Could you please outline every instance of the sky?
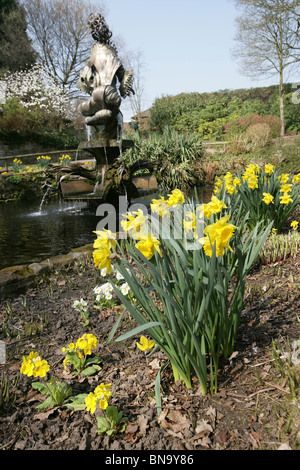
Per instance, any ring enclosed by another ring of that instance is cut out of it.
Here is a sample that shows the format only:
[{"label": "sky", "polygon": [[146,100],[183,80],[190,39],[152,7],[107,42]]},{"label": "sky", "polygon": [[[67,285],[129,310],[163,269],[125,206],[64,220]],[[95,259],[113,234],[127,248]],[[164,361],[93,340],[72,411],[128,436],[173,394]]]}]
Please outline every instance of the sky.
[{"label": "sky", "polygon": [[[144,89],[143,110],[150,108],[154,101],[164,95],[176,95],[183,92],[211,92],[227,89],[250,88],[277,84],[277,77],[266,79],[252,80],[240,74],[237,63],[232,59],[231,52],[235,44],[234,38],[236,31],[235,19],[239,13],[233,0],[106,0],[107,9],[106,22],[113,33],[113,37],[123,40],[128,51],[141,50],[143,65],[143,81]],[[132,116],[127,104],[122,109],[125,122]]]}]

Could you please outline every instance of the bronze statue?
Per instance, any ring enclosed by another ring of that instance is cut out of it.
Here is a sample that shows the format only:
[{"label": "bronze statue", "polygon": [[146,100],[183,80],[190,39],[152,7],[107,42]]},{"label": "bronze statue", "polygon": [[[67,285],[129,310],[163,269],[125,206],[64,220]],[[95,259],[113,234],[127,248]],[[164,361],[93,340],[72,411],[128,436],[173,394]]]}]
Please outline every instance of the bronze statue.
[{"label": "bronze statue", "polygon": [[93,126],[97,133],[97,138],[108,139],[119,139],[123,123],[123,117],[120,108],[122,98],[125,98],[135,91],[132,89],[133,75],[132,70],[125,70],[119,58],[115,44],[111,40],[112,34],[101,14],[91,14],[87,23],[90,27],[92,36],[95,41],[92,47],[90,58],[80,74],[80,78],[78,85],[82,90],[90,94],[93,98],[80,104],[77,110],[84,116],[86,116],[85,123],[89,126]]}]

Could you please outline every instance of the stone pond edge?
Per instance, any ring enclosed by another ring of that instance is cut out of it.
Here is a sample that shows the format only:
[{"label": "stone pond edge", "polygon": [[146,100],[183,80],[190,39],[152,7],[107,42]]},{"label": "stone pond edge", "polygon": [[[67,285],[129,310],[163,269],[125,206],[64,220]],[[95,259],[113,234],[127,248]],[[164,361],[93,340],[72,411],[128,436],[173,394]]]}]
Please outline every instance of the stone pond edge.
[{"label": "stone pond edge", "polygon": [[12,294],[16,294],[25,291],[29,287],[37,283],[41,275],[52,272],[56,268],[61,268],[69,266],[76,261],[81,259],[85,259],[92,256],[93,248],[93,243],[73,249],[67,254],[57,255],[39,262],[35,262],[27,265],[19,265],[5,268],[0,271],[0,298],[6,297]]}]

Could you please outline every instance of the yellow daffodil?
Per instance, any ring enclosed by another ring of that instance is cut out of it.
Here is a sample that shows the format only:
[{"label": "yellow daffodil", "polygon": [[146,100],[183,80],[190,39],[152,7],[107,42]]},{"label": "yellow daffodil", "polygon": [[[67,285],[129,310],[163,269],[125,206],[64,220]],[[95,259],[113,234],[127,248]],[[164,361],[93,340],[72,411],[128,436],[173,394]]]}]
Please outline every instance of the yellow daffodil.
[{"label": "yellow daffodil", "polygon": [[233,184],[226,184],[225,187],[225,191],[232,195],[234,192],[236,188]]},{"label": "yellow daffodil", "polygon": [[137,232],[144,228],[146,223],[146,218],[142,210],[138,208],[138,211],[134,212],[133,213],[129,212],[125,215],[125,214],[122,215],[128,219],[126,220],[121,220],[121,225],[124,231],[127,233],[130,231]]},{"label": "yellow daffodil", "polygon": [[233,179],[233,176],[231,172],[227,172],[224,177],[225,184],[231,184]]},{"label": "yellow daffodil", "polygon": [[156,250],[162,257],[162,254],[160,248],[160,243],[157,239],[152,237],[151,233],[144,232],[142,236],[140,241],[135,245],[138,250],[149,260],[154,256]]},{"label": "yellow daffodil", "polygon": [[204,230],[205,237],[199,240],[203,244],[204,250],[207,255],[211,257],[214,244],[216,244],[216,256],[223,256],[226,248],[230,249],[232,252],[232,249],[229,245],[229,241],[234,234],[234,230],[238,227],[226,222],[230,219],[230,215],[223,217],[215,223],[207,226]]},{"label": "yellow daffodil", "polygon": [[168,196],[169,196],[168,200],[166,202],[169,207],[174,206],[180,203],[183,204],[184,204],[185,200],[185,197],[183,193],[178,189],[174,189]]},{"label": "yellow daffodil", "polygon": [[164,197],[159,198],[161,199],[153,199],[151,204],[150,205],[151,209],[153,213],[156,213],[162,217],[166,217],[165,216],[170,214],[169,209],[169,205],[168,207],[167,202]]},{"label": "yellow daffodil", "polygon": [[285,184],[288,182],[289,178],[289,174],[287,173],[283,174],[282,174],[278,176],[278,179],[280,183]]},{"label": "yellow daffodil", "polygon": [[254,189],[258,188],[258,180],[256,176],[257,175],[252,175],[248,180],[248,184],[249,188],[253,190]]},{"label": "yellow daffodil", "polygon": [[291,191],[292,185],[293,184],[283,184],[280,188],[280,192],[289,193]]},{"label": "yellow daffodil", "polygon": [[241,185],[241,180],[237,177],[236,176],[233,180],[232,184],[236,187]]},{"label": "yellow daffodil", "polygon": [[142,351],[151,350],[155,345],[155,341],[153,340],[148,340],[145,336],[141,336],[140,339],[140,343],[136,342],[137,347]]},{"label": "yellow daffodil", "polygon": [[291,227],[293,230],[297,230],[299,223],[299,222],[295,220],[291,222]]},{"label": "yellow daffodil", "polygon": [[94,263],[97,268],[98,266],[100,270],[102,269],[106,269],[109,275],[112,271],[111,259],[108,257],[111,256],[111,252],[110,248],[106,245],[100,245],[98,248],[93,251],[93,255]]},{"label": "yellow daffodil", "polygon": [[106,246],[109,248],[114,247],[112,248],[116,248],[116,235],[117,234],[113,233],[109,230],[104,229],[104,231],[94,231],[96,232],[93,232],[97,234],[97,238],[94,242],[94,248],[100,248],[104,246]]},{"label": "yellow daffodil", "polygon": [[265,173],[268,173],[266,174],[271,175],[273,173],[274,169],[274,165],[270,164],[266,164],[264,169]]},{"label": "yellow daffodil", "polygon": [[295,175],[294,175],[292,179],[292,183],[294,183],[299,184],[300,182],[300,173]]},{"label": "yellow daffodil", "polygon": [[265,204],[269,205],[270,203],[274,203],[274,196],[273,196],[269,193],[263,193],[263,197],[264,196],[262,200],[266,203]]},{"label": "yellow daffodil", "polygon": [[284,204],[287,205],[291,202],[293,202],[293,200],[288,193],[284,193],[283,196],[280,196],[280,204]]}]

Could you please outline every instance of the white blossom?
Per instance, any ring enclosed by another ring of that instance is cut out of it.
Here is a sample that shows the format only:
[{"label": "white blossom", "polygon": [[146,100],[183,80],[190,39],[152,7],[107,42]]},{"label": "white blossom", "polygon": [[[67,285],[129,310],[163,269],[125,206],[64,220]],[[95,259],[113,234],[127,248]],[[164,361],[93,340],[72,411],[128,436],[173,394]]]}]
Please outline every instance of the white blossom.
[{"label": "white blossom", "polygon": [[12,73],[8,73],[4,75],[3,80],[5,82],[4,91],[4,97],[5,101],[15,98],[19,99],[22,106],[28,110],[35,107],[48,109],[49,113],[68,119],[72,118],[73,107],[69,96],[60,86],[55,83],[53,79],[44,69],[41,65],[34,65],[31,69]]}]

